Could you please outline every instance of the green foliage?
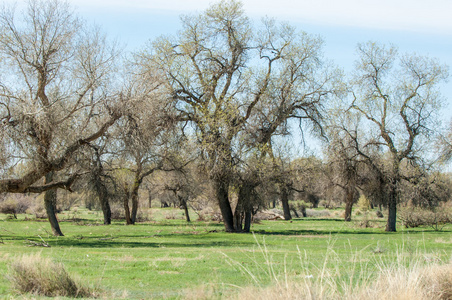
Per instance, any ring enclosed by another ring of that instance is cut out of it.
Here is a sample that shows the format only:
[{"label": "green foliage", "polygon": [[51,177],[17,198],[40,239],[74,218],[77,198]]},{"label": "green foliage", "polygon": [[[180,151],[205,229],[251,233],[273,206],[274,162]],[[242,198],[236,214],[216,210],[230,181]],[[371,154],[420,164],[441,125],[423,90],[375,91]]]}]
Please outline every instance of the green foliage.
[{"label": "green foliage", "polygon": [[361,194],[358,200],[358,202],[357,204],[359,209],[366,212],[367,211],[370,209],[370,202],[364,194]]}]

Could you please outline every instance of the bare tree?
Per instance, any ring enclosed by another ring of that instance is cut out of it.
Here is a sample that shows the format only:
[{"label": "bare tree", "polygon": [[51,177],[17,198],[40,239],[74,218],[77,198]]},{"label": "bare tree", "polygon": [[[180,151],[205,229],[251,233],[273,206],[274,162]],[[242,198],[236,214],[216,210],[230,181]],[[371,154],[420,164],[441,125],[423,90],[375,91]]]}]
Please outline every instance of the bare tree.
[{"label": "bare tree", "polygon": [[[321,40],[310,36],[303,32],[298,33],[291,27],[285,24],[277,25],[272,20],[264,20],[261,30],[254,30],[244,13],[240,2],[232,0],[215,4],[200,15],[182,17],[183,29],[176,38],[160,38],[153,43],[148,51],[144,51],[141,55],[149,64],[157,66],[166,79],[171,98],[176,102],[175,106],[179,113],[178,120],[187,124],[187,128],[192,128],[208,162],[208,170],[223,218],[226,231],[235,231],[232,211],[229,196],[235,154],[234,149],[241,132],[247,128],[253,118],[265,122],[261,134],[268,141],[267,128],[271,133],[276,130],[268,123],[277,118],[274,126],[279,127],[290,117],[310,117],[302,113],[309,105],[309,112],[316,112],[327,93],[325,87],[333,75],[323,69],[320,58]],[[267,114],[281,112],[274,118]]]},{"label": "bare tree", "polygon": [[[121,115],[120,108],[125,106],[126,97],[111,86],[118,56],[115,46],[108,42],[97,28],[90,28],[80,21],[66,2],[56,0],[46,1],[31,0],[22,16],[22,20],[18,21],[13,8],[3,8],[0,13],[0,54],[2,62],[0,84],[0,125],[2,148],[2,170],[0,182],[0,192],[22,193],[27,192],[46,192],[46,209],[55,235],[61,235],[52,206],[55,197],[53,188],[62,188],[69,189],[74,179],[74,172],[69,172],[69,178],[58,181],[57,172],[68,169],[72,159],[80,148],[102,136]],[[12,170],[16,164],[26,165],[28,170],[15,176],[9,176],[6,170]],[[45,176],[45,182],[39,182]]]},{"label": "bare tree", "polygon": [[328,142],[326,146],[326,152],[328,163],[329,175],[333,188],[336,186],[341,188],[345,205],[345,210],[344,221],[351,221],[353,204],[358,200],[359,189],[364,180],[363,176],[365,165],[364,159],[359,153],[364,150],[360,148],[360,134],[363,134],[360,130],[361,125],[359,115],[354,114],[339,107],[332,107],[329,116],[330,116],[327,127]]},{"label": "bare tree", "polygon": [[449,123],[448,127],[445,131],[439,138],[439,143],[438,143],[440,150],[439,148],[440,156],[440,161],[444,163],[450,162],[452,159],[452,119]]},{"label": "bare tree", "polygon": [[427,147],[431,147],[427,140],[434,132],[439,111],[442,106],[442,99],[438,90],[438,84],[447,78],[447,67],[439,64],[436,60],[415,55],[399,55],[395,47],[382,46],[372,42],[358,46],[359,59],[357,65],[352,87],[353,97],[350,108],[360,114],[367,121],[363,125],[369,127],[368,135],[375,138],[367,144],[378,148],[389,155],[389,159],[386,165],[369,160],[368,161],[374,168],[379,170],[387,188],[388,218],[386,231],[396,231],[396,223],[397,205],[399,201],[398,188],[403,177],[401,165],[404,161],[410,160],[414,161],[420,159],[419,153]]},{"label": "bare tree", "polygon": [[97,197],[100,203],[103,214],[104,220],[104,225],[111,225],[111,211],[110,202],[111,194],[107,185],[107,181],[112,181],[110,176],[107,173],[105,169],[104,164],[102,157],[105,152],[106,143],[105,142],[100,145],[89,144],[93,152],[91,157],[89,166],[90,174],[88,184],[93,192]]}]

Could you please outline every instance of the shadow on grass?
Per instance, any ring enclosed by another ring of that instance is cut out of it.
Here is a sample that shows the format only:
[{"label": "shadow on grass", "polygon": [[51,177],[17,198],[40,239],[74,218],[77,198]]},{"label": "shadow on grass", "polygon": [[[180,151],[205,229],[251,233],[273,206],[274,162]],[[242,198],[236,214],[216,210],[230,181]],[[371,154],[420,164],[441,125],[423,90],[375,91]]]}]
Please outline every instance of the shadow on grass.
[{"label": "shadow on grass", "polygon": [[423,234],[427,232],[430,234],[442,234],[452,232],[452,230],[448,230],[436,231],[432,229],[424,228],[420,230],[412,229],[406,229],[400,230],[396,232],[387,232],[382,229],[371,230],[367,229],[357,229],[349,228],[351,229],[331,230],[322,229],[318,229],[288,230],[258,230],[252,231],[256,234],[265,235],[272,235],[295,236],[307,236],[318,235],[318,236],[334,234],[349,235],[385,235],[408,234]]},{"label": "shadow on grass", "polygon": [[349,229],[351,230],[329,230],[319,229],[311,230],[278,230],[274,231],[258,230],[254,231],[255,234],[267,235],[271,235],[300,236],[324,235],[324,236],[332,234],[354,234],[352,235],[361,234],[366,234],[370,235],[381,234],[391,234],[383,231],[373,231],[355,230]]},{"label": "shadow on grass", "polygon": [[[48,241],[48,244],[53,247],[66,247],[95,248],[194,248],[226,247],[241,246],[249,246],[254,244],[255,240],[239,240],[233,239],[228,235],[219,236],[217,239],[212,239],[212,237],[205,234],[166,234],[160,236],[160,235],[144,237],[133,235],[123,235],[112,238],[85,237],[81,238],[60,238],[57,240]],[[156,237],[164,239],[160,241]],[[35,237],[33,240],[37,240]]]},{"label": "shadow on grass", "polygon": [[[195,226],[200,226],[219,227],[224,228],[224,224],[216,222],[201,221],[187,222],[183,220],[154,221],[148,221],[138,222],[133,225],[127,225],[125,220],[113,220],[111,225],[118,226],[152,226],[173,227],[188,226],[186,227]],[[72,223],[79,226],[105,226],[101,221],[89,219],[79,218],[75,219],[63,219],[58,221],[61,223]],[[48,220],[44,220],[42,221],[48,222]],[[29,221],[34,221],[33,219]]]}]

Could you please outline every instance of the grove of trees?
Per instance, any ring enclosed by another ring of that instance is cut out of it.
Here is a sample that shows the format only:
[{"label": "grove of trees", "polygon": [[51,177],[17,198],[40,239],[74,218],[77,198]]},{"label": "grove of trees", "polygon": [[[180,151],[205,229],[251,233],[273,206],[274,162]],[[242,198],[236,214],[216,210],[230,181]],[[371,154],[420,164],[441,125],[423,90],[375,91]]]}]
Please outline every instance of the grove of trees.
[{"label": "grove of trees", "polygon": [[[226,232],[249,232],[253,215],[280,202],[285,220],[291,220],[294,203],[303,208],[333,201],[345,203],[345,221],[351,221],[353,205],[361,195],[367,197],[372,205],[388,208],[386,231],[396,231],[397,207],[406,202],[434,209],[439,203],[450,201],[450,176],[439,171],[440,163],[451,158],[451,129],[441,130],[439,117],[444,101],[438,87],[448,76],[448,68],[435,59],[409,54],[399,54],[395,47],[372,42],[357,45],[356,69],[349,75],[323,57],[321,38],[268,18],[256,25],[245,15],[241,1],[222,1],[212,5],[202,13],[181,17],[181,30],[175,35],[158,38],[133,53],[125,53],[95,26],[90,26],[79,18],[68,3],[60,0],[30,0],[25,11],[19,15],[13,7],[4,6],[0,12],[0,194],[43,194],[44,206],[54,235],[63,235],[56,217],[59,191],[83,191],[95,199],[102,210],[105,224],[111,224],[113,202],[121,204],[127,225],[136,223],[139,207],[139,191],[147,188],[150,203],[154,192],[169,192],[184,210],[188,221],[191,201],[204,195],[219,209]],[[322,140],[324,157],[295,157],[283,146],[297,135],[302,136],[308,131]]]}]

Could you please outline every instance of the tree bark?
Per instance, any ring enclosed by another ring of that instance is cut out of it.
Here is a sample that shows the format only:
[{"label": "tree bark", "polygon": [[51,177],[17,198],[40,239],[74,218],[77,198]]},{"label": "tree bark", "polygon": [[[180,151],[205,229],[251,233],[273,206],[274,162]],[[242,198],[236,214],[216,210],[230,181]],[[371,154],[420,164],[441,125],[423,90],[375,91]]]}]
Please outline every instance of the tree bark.
[{"label": "tree bark", "polygon": [[390,185],[388,199],[388,218],[386,227],[385,231],[390,232],[396,232],[396,227],[397,205],[397,182],[398,181],[394,180],[393,181]]},{"label": "tree bark", "polygon": [[352,209],[354,202],[354,196],[355,192],[354,189],[350,188],[351,187],[346,187],[345,190],[345,196],[344,194],[345,202],[345,212],[344,221],[349,222],[351,221],[352,217]]},{"label": "tree bark", "polygon": [[280,185],[281,189],[281,200],[283,208],[284,219],[287,220],[291,220],[292,218],[290,211],[289,202],[288,198],[289,194],[286,186],[282,185]]},{"label": "tree bark", "polygon": [[235,232],[234,225],[234,220],[231,206],[229,200],[229,181],[224,178],[219,178],[214,180],[214,184],[216,196],[220,209],[222,215],[225,228],[226,232]]},{"label": "tree bark", "polygon": [[179,197],[181,205],[184,210],[185,216],[186,216],[186,220],[187,222],[191,222],[188,209],[187,200],[183,197]]},{"label": "tree bark", "polygon": [[242,221],[243,219],[242,210],[237,206],[234,213],[234,228],[236,232],[238,232],[242,231]]},{"label": "tree bark", "polygon": [[303,205],[301,208],[301,212],[304,219],[305,218],[307,217],[306,206]]},{"label": "tree bark", "polygon": [[123,203],[125,214],[126,223],[127,225],[131,225],[133,224],[131,218],[129,204],[129,193],[127,183],[124,187],[124,194]]},{"label": "tree bark", "polygon": [[240,185],[239,188],[238,193],[237,202],[234,213],[234,227],[235,231],[239,232],[242,231],[243,222],[243,218],[244,204],[246,201],[246,192],[244,186],[245,185]]},{"label": "tree bark", "polygon": [[245,220],[243,230],[243,232],[249,233],[250,231],[252,218],[252,214],[251,209],[246,209],[245,212]]},{"label": "tree bark", "polygon": [[100,185],[98,193],[99,197],[99,201],[100,201],[104,219],[104,225],[110,225],[111,223],[111,208],[109,204],[108,193],[106,188],[101,182]]},{"label": "tree bark", "polygon": [[[56,215],[56,209],[57,193],[56,189],[52,189],[47,191],[46,190],[44,197],[44,203],[49,222],[50,222],[51,228],[54,236],[64,236],[64,235],[61,230]],[[45,184],[49,183],[53,181],[53,172],[50,172],[46,174],[45,179]]]},{"label": "tree bark", "polygon": [[234,227],[237,232],[250,232],[252,216],[253,201],[252,196],[253,191],[254,187],[253,185],[245,181],[239,188],[237,205],[236,206],[234,214]]},{"label": "tree bark", "polygon": [[98,196],[101,207],[103,213],[104,221],[104,225],[110,225],[111,223],[111,208],[109,204],[108,193],[107,189],[103,182],[102,181],[101,177],[96,172],[95,185],[95,189]]},{"label": "tree bark", "polygon": [[131,193],[132,210],[131,213],[131,224],[135,224],[136,223],[138,208],[139,200],[138,193],[139,189],[139,185],[135,183]]}]

